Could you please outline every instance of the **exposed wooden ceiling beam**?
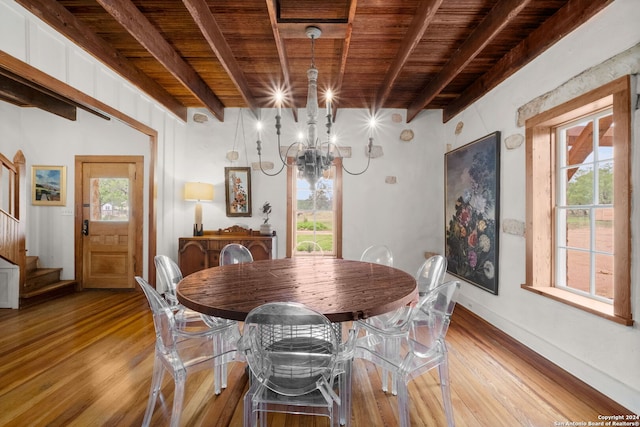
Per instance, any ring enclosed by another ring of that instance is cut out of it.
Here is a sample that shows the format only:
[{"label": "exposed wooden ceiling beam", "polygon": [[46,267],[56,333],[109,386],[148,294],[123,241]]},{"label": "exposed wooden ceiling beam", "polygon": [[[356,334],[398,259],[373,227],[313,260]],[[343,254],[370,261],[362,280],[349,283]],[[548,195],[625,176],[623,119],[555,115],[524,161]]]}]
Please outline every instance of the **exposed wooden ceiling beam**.
[{"label": "exposed wooden ceiling beam", "polygon": [[420,41],[424,33],[433,19],[443,0],[423,0],[419,5],[411,24],[394,60],[388,70],[377,94],[373,106],[373,111],[376,112],[386,101],[402,69],[413,51]]},{"label": "exposed wooden ceiling beam", "polygon": [[407,122],[411,121],[425,107],[463,70],[466,65],[470,62],[506,27],[531,0],[501,0],[489,13],[440,71],[425,87],[418,96],[411,104],[407,112]]},{"label": "exposed wooden ceiling beam", "polygon": [[[357,5],[357,0],[351,0],[347,20],[347,27],[342,49],[339,73],[338,73],[335,91],[339,94],[342,88],[350,46],[353,27],[353,19],[354,21]],[[337,108],[333,110],[333,120],[335,121],[337,110]],[[339,103],[339,99],[333,104],[338,107]]]},{"label": "exposed wooden ceiling beam", "polygon": [[108,66],[117,73],[154,99],[182,120],[187,121],[187,108],[178,101],[156,82],[143,73],[126,58],[113,48],[105,41],[90,30],[66,9],[54,0],[15,0],[21,5],[96,58]]},{"label": "exposed wooden ceiling beam", "polygon": [[266,0],[266,4],[272,29],[281,67],[283,78],[283,90],[285,94],[285,102],[290,100],[293,115],[296,122],[298,121],[297,109],[292,98],[287,99],[292,93],[291,79],[289,69],[288,61],[283,42],[278,25],[277,18],[277,8],[275,2],[277,0]]},{"label": "exposed wooden ceiling beam", "polygon": [[221,64],[247,104],[252,111],[255,117],[258,118],[259,114],[257,103],[251,92],[250,87],[242,70],[235,58],[225,38],[209,8],[204,0],[183,0],[183,2],[211,48],[216,55]]},{"label": "exposed wooden ceiling beam", "polygon": [[597,13],[613,2],[614,0],[593,1],[589,0],[569,0],[565,5],[501,59],[487,72],[478,79],[457,98],[444,109],[443,119],[445,123],[527,64],[568,34],[580,26]]},{"label": "exposed wooden ceiling beam", "polygon": [[200,76],[172,47],[161,34],[130,0],[95,0],[146,49],[183,85],[193,93],[205,106],[209,111],[221,121],[224,121],[224,105]]},{"label": "exposed wooden ceiling beam", "polygon": [[[23,77],[23,70],[13,70],[0,64],[0,75],[12,80],[25,87],[25,93],[30,93],[34,96],[36,95],[33,91],[37,91],[43,96],[77,108],[79,108],[106,120],[110,120],[112,118],[102,112],[92,107],[76,101],[62,95],[57,91],[44,86],[36,82]],[[75,120],[75,111],[73,118],[62,116],[71,120]],[[45,109],[38,105],[34,105],[40,108]],[[55,112],[49,111],[55,114]]]},{"label": "exposed wooden ceiling beam", "polygon": [[0,98],[6,101],[21,107],[36,107],[71,121],[75,121],[77,116],[77,110],[75,106],[48,95],[38,90],[23,84],[3,75],[0,75]]}]

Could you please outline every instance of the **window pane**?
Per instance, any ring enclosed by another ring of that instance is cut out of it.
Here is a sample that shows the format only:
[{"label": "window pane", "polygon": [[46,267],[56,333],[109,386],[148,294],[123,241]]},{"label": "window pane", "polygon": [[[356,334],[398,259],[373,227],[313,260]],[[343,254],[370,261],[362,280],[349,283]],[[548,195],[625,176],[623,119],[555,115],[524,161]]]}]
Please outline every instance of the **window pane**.
[{"label": "window pane", "polygon": [[566,269],[567,279],[566,286],[571,288],[589,293],[590,291],[590,254],[587,252],[571,250],[567,250],[567,265]]},{"label": "window pane", "polygon": [[566,165],[577,165],[593,160],[588,160],[591,156],[593,152],[593,121],[587,121],[568,128],[564,132],[564,136],[566,143]]},{"label": "window pane", "polygon": [[594,209],[595,221],[595,250],[599,252],[605,252],[613,255],[614,233],[613,235],[614,225],[613,218],[614,212],[614,208],[601,208],[597,209]]},{"label": "window pane", "polygon": [[599,131],[598,152],[598,156],[599,160],[604,160],[613,159],[613,115],[609,113],[609,115],[602,117],[598,120]]},{"label": "window pane", "polygon": [[613,182],[613,160],[608,162],[600,162],[598,169],[598,191],[599,197],[598,204],[613,204],[614,185]]},{"label": "window pane", "polygon": [[334,246],[333,232],[334,228],[334,196],[332,175],[329,179],[322,179],[317,182],[315,192],[311,191],[309,184],[306,180],[298,178],[296,182],[297,203],[296,222],[296,245],[295,252],[300,255],[334,254]]},{"label": "window pane", "polygon": [[590,205],[594,203],[593,193],[594,183],[593,167],[584,165],[577,168],[572,168],[568,169],[567,176],[568,182],[566,192],[566,201],[567,205]]},{"label": "window pane", "polygon": [[568,247],[589,250],[591,246],[591,235],[589,210],[585,209],[572,209],[567,211],[566,230],[566,244]]},{"label": "window pane", "polygon": [[129,221],[129,182],[128,178],[92,178],[90,183],[91,189],[90,205],[91,221]]},{"label": "window pane", "polygon": [[613,277],[614,259],[612,255],[607,255],[597,254],[595,262],[595,294],[605,298],[613,299]]}]

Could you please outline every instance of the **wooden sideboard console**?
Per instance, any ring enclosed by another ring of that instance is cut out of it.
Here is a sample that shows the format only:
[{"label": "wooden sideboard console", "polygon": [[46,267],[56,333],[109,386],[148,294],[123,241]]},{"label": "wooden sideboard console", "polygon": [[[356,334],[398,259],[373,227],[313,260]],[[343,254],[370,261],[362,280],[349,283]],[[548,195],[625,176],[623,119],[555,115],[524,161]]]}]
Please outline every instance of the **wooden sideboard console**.
[{"label": "wooden sideboard console", "polygon": [[213,230],[205,230],[203,236],[183,237],[179,238],[178,257],[179,266],[184,276],[203,269],[218,266],[220,250],[229,243],[238,243],[248,248],[252,254],[254,261],[277,258],[276,232],[271,235],[262,235],[257,231],[237,226],[233,226],[225,229]]}]

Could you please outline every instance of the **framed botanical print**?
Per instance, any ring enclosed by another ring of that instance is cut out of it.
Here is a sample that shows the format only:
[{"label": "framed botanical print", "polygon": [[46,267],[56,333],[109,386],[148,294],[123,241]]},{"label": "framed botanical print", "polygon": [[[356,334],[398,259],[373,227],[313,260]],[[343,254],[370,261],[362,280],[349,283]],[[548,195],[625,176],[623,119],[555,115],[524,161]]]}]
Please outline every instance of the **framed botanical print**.
[{"label": "framed botanical print", "polygon": [[251,184],[251,169],[248,167],[225,167],[225,185],[226,207],[226,213],[228,217],[249,217],[252,215]]},{"label": "framed botanical print", "polygon": [[66,166],[50,166],[34,165],[32,168],[31,182],[32,190],[32,205],[57,206],[66,206]]},{"label": "framed botanical print", "polygon": [[498,293],[499,228],[500,164],[500,132],[495,132],[445,154],[445,252],[448,264],[447,272],[494,294]]}]

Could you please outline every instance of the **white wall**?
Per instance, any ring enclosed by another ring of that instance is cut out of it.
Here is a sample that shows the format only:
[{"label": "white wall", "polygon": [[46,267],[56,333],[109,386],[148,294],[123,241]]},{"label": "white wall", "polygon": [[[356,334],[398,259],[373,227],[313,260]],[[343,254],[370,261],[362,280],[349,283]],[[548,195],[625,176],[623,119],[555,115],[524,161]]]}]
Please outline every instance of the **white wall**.
[{"label": "white wall", "polygon": [[[525,237],[502,232],[500,236],[500,256],[499,295],[495,296],[470,285],[462,287],[461,303],[506,332],[636,413],[640,413],[640,335],[638,326],[626,327],[521,289],[520,285],[525,282]],[[583,27],[566,37],[523,69],[446,124],[444,142],[456,148],[496,130],[501,131],[503,139],[514,134],[524,135],[526,129],[517,126],[516,117],[518,108],[535,98],[553,90],[573,77],[636,45],[640,40],[640,2],[633,0],[617,0]],[[514,150],[507,150],[503,144],[501,154],[501,218],[524,222],[526,213],[525,196],[525,144]],[[636,149],[640,139],[637,110],[635,110],[633,141],[633,188],[640,188],[640,151]],[[639,257],[634,256],[632,263],[632,302],[634,319],[640,319]],[[640,193],[636,191],[633,196],[632,228],[634,249],[640,246],[637,220]],[[453,133],[458,122],[464,122],[463,132],[457,136]],[[580,93],[588,91],[587,82],[583,82],[584,87],[576,86],[575,92]],[[614,72],[610,71],[611,80],[615,78]],[[637,101],[633,96],[634,109]]]},{"label": "white wall", "polygon": [[[443,245],[442,211],[428,208],[442,201],[436,195],[443,184],[442,166],[443,146],[441,115],[439,111],[426,113],[410,124],[392,122],[391,114],[405,114],[400,110],[385,110],[377,116],[378,125],[373,134],[375,145],[382,146],[384,155],[371,161],[370,167],[365,174],[358,176],[343,173],[343,258],[357,259],[366,247],[373,244],[386,244],[392,249],[397,266],[413,274],[424,260],[424,251],[440,251]],[[226,217],[224,183],[224,166],[246,167],[258,161],[256,146],[256,119],[248,110],[225,109],[225,123],[212,119],[202,124],[190,123],[187,130],[187,143],[176,154],[177,168],[173,191],[173,197],[181,198],[184,181],[200,181],[213,183],[215,187],[214,203],[203,203],[203,220],[205,229],[218,229],[242,222],[257,230],[261,222],[260,208],[265,201],[269,201],[274,209],[270,221],[280,238],[278,242],[278,253],[281,258],[285,255],[286,200],[286,170],[274,177],[265,176],[259,170],[252,173],[252,200],[253,217]],[[352,157],[344,159],[344,165],[354,173],[366,167],[365,147],[368,142],[367,110],[338,110],[334,128],[338,144],[352,146]],[[262,110],[265,127],[262,132],[263,160],[275,163],[273,173],[280,168],[274,126],[274,110]],[[182,201],[181,222],[175,225],[179,236],[191,235],[195,205]],[[284,110],[282,125],[282,144],[287,146],[295,140],[297,129],[305,123],[295,123],[290,111]],[[415,135],[412,142],[401,142],[399,136],[402,129],[412,129]],[[232,163],[226,159],[227,152],[233,149],[239,152],[240,158]],[[386,176],[396,176],[397,184],[385,184]],[[297,116],[306,117],[303,108]]]},{"label": "white wall", "polygon": [[[380,118],[381,126],[374,135],[377,145],[382,145],[385,156],[373,160],[369,171],[360,177],[344,176],[344,257],[356,259],[369,244],[386,243],[393,249],[397,266],[413,274],[427,251],[442,252],[444,239],[443,188],[443,155],[448,144],[453,149],[499,129],[504,137],[525,131],[516,125],[517,107],[555,88],[577,74],[640,42],[640,3],[636,0],[617,0],[582,28],[576,31],[444,126],[439,112],[425,111],[409,124],[394,123],[390,115],[405,111],[383,111]],[[257,213],[251,218],[226,218],[224,205],[224,166],[230,166],[224,155],[234,147],[242,156],[233,166],[245,166],[256,160],[254,120],[246,110],[238,127],[239,109],[226,109],[224,124],[212,118],[206,123],[182,123],[37,20],[10,0],[0,0],[0,49],[47,72],[143,122],[158,131],[158,252],[176,257],[178,236],[191,235],[194,205],[182,200],[184,181],[199,180],[215,183],[215,202],[204,205],[204,227],[216,229],[243,221],[256,229],[260,222],[259,208],[267,199],[273,206],[272,224],[281,235],[285,227],[286,201],[285,175],[266,177],[255,171],[252,175],[253,210]],[[519,289],[524,280],[525,238],[503,233],[500,237],[500,285],[498,297],[467,284],[462,288],[461,303],[636,413],[640,413],[640,337],[637,326],[625,327]],[[110,123],[81,112],[77,123],[66,122],[42,112],[26,110],[0,103],[0,152],[11,157],[17,148],[22,148],[29,164],[66,164],[71,167],[74,154],[148,154],[144,140],[121,124]],[[30,250],[44,254],[46,260],[71,270],[72,245],[53,246],[54,236],[43,236],[52,229],[58,238],[71,245],[71,217],[62,216],[55,208],[28,207]],[[513,150],[502,149],[501,218],[525,221],[525,147]],[[353,147],[353,158],[344,160],[347,167],[358,171],[364,164],[365,110],[339,110],[335,127],[341,143]],[[274,111],[265,110],[264,160],[277,162],[272,129]],[[632,294],[635,320],[640,318],[640,294],[638,284],[640,264],[634,259]],[[295,132],[291,113],[285,112],[283,122],[284,143],[291,141]],[[416,135],[411,143],[398,142],[400,131],[410,127]],[[640,185],[639,151],[634,149],[634,185]],[[639,247],[640,235],[634,222],[633,247]],[[463,132],[456,136],[453,130],[458,122],[464,122]],[[385,184],[385,176],[396,176],[397,184]],[[634,217],[640,195],[633,194]],[[279,241],[279,254],[284,257],[284,240]],[[640,133],[635,120],[634,147]]]}]

